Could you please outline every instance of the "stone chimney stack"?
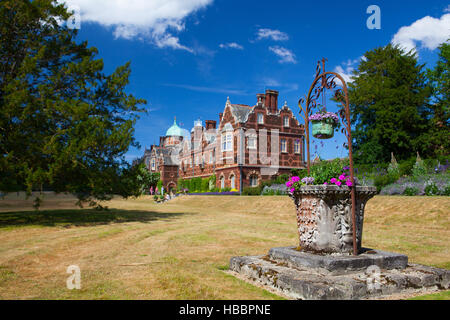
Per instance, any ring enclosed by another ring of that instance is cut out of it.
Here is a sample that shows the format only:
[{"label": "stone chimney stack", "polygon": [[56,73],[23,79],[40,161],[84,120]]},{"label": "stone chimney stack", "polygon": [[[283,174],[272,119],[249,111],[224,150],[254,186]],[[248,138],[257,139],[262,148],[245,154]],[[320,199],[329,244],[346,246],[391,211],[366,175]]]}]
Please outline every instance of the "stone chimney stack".
[{"label": "stone chimney stack", "polygon": [[278,101],[278,96],[279,92],[274,90],[267,89],[265,95],[265,106],[271,114],[272,113],[276,113],[278,110],[278,105],[277,107]]},{"label": "stone chimney stack", "polygon": [[258,94],[257,95],[257,105],[264,105],[265,101],[266,97],[265,99],[265,94],[260,94],[262,93]]}]

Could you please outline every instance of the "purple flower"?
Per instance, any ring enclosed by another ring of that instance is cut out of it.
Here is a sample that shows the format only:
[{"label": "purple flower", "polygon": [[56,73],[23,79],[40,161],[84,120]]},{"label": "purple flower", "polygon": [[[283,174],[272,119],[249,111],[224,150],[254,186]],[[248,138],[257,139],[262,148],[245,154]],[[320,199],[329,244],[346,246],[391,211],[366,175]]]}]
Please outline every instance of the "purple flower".
[{"label": "purple flower", "polygon": [[290,191],[292,193],[296,192],[295,191],[295,188],[291,188]]},{"label": "purple flower", "polygon": [[301,180],[302,182],[303,183],[307,185],[312,184],[313,184],[314,180],[315,180],[314,177],[305,177]]},{"label": "purple flower", "polygon": [[321,121],[327,119],[332,119],[333,121],[333,122],[337,123],[339,122],[339,118],[335,113],[329,112],[319,112],[309,117],[309,120],[312,121]]},{"label": "purple flower", "polygon": [[288,181],[287,183],[286,181],[286,185],[288,188],[292,187],[293,183],[292,181]]},{"label": "purple flower", "polygon": [[339,176],[339,180],[344,181],[346,178],[345,174],[343,174]]},{"label": "purple flower", "polygon": [[332,183],[336,183],[337,181],[337,179],[335,178],[333,178],[329,181]]},{"label": "purple flower", "polygon": [[346,180],[346,185],[349,187],[353,186],[352,185],[352,183],[350,179]]},{"label": "purple flower", "polygon": [[341,184],[341,181],[338,180],[334,183],[338,186],[341,186],[342,182]]}]

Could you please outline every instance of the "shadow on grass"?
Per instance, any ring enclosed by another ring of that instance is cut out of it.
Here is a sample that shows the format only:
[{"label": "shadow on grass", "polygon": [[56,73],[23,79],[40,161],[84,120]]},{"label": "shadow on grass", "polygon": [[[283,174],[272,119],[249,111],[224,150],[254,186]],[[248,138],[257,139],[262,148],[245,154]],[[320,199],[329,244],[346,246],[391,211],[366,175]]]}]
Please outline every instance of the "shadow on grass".
[{"label": "shadow on grass", "polygon": [[177,218],[182,215],[186,215],[190,213],[165,213],[145,211],[135,210],[125,210],[113,209],[107,210],[83,209],[81,210],[54,210],[21,212],[8,212],[0,213],[0,228],[5,228],[27,226],[61,226],[65,227],[80,226],[87,226],[117,223],[135,222],[148,223],[157,220],[168,220]]}]

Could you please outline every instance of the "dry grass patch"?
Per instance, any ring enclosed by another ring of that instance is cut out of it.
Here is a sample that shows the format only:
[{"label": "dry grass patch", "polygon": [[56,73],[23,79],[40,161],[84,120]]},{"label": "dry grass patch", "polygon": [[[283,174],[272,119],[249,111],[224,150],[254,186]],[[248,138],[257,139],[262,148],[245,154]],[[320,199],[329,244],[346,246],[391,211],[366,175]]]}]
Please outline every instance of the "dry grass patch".
[{"label": "dry grass patch", "polygon": [[[295,210],[292,201],[286,197],[189,196],[178,198],[166,204],[155,204],[150,196],[132,200],[115,199],[107,203],[110,211],[81,210],[74,207],[75,199],[67,196],[52,198],[49,194],[40,213],[31,211],[32,201],[8,199],[0,200],[0,298],[7,299],[235,299],[274,299],[278,297],[260,288],[248,284],[225,273],[231,256],[265,254],[271,247],[293,245],[297,242]],[[369,247],[400,252],[409,255],[412,262],[449,268],[449,199],[444,197],[376,197],[367,204],[363,244]],[[64,286],[67,278],[66,270],[69,265],[79,265],[82,273],[82,289],[71,291]]]}]

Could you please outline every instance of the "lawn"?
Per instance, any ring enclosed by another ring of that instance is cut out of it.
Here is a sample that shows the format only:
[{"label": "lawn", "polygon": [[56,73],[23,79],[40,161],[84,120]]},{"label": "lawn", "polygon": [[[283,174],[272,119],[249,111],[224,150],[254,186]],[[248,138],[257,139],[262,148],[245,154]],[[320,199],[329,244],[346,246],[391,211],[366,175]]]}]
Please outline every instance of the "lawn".
[{"label": "lawn", "polygon": [[[32,211],[32,202],[14,194],[0,201],[0,298],[5,299],[279,299],[279,297],[235,278],[225,273],[230,257],[241,255],[259,255],[267,252],[271,247],[293,245],[297,242],[295,211],[291,200],[284,196],[249,197],[227,196],[185,196],[164,204],[155,204],[150,197],[128,200],[116,199],[108,202],[109,212],[75,208],[72,196],[48,196],[39,212]],[[407,254],[412,262],[450,269],[450,197],[422,197],[378,196],[367,203],[363,242],[364,246]],[[81,290],[66,289],[67,269],[69,265],[78,265],[81,270]],[[449,300],[448,293],[438,296]]]}]

